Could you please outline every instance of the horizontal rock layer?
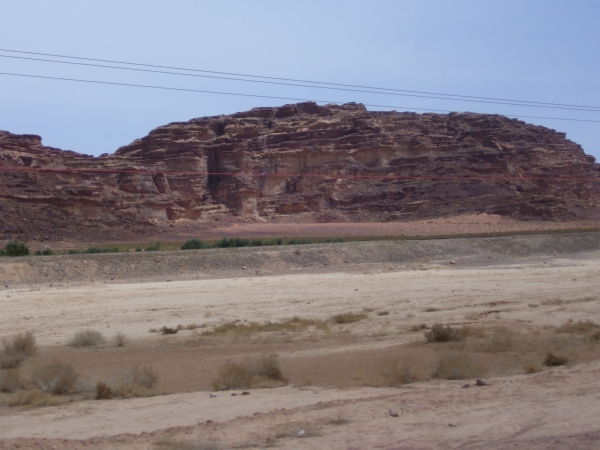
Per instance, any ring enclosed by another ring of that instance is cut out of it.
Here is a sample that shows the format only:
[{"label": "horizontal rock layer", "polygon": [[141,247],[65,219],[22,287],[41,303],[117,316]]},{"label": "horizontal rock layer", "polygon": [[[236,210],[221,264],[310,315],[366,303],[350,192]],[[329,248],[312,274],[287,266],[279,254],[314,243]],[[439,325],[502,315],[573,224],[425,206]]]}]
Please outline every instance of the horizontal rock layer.
[{"label": "horizontal rock layer", "polygon": [[447,115],[368,111],[360,104],[318,106],[311,102],[272,108],[259,108],[227,116],[201,118],[162,126],[112,154],[95,157],[43,146],[39,136],[14,134],[0,131],[0,166],[12,170],[0,170],[0,238],[45,239],[84,237],[131,237],[150,232],[155,225],[193,220],[209,223],[227,223],[248,221],[345,222],[391,221],[442,217],[470,213],[491,213],[522,219],[568,220],[600,218],[600,165],[578,145],[554,130],[497,115],[453,113]]}]

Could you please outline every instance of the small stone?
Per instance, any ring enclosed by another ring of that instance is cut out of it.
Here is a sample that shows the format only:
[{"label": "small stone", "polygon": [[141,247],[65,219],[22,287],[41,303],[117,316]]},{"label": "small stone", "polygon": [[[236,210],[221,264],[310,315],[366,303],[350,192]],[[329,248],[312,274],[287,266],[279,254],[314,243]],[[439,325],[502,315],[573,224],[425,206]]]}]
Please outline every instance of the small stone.
[{"label": "small stone", "polygon": [[306,433],[305,432],[305,431],[301,429],[300,431],[299,429],[298,436],[300,438],[304,437]]},{"label": "small stone", "polygon": [[461,387],[464,388],[470,388],[470,384],[465,384]]},{"label": "small stone", "polygon": [[240,394],[242,395],[250,395],[250,392],[246,391],[245,391]]},{"label": "small stone", "polygon": [[395,408],[390,408],[389,411],[390,416],[393,417],[398,417],[399,415],[398,410]]},{"label": "small stone", "polygon": [[478,378],[475,384],[477,386],[487,386],[488,384],[483,381],[479,379]]},{"label": "small stone", "polygon": [[248,268],[245,266],[243,266],[242,269],[245,270]]},{"label": "small stone", "polygon": [[454,265],[457,263],[455,261],[451,260],[449,262],[450,265]]}]

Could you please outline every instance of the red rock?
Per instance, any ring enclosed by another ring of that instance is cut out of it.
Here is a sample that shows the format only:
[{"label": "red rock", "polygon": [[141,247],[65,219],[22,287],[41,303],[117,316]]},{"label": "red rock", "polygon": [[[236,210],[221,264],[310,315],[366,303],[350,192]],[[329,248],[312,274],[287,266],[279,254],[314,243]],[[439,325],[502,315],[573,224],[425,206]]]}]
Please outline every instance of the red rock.
[{"label": "red rock", "polygon": [[[0,131],[0,167],[11,167],[21,171],[0,170],[0,239],[17,238],[28,240],[43,236],[48,239],[73,238],[131,237],[150,232],[155,226],[185,220],[224,223],[259,221],[347,222],[376,221],[400,221],[487,212],[522,219],[567,220],[600,218],[600,165],[577,144],[567,139],[564,133],[497,115],[454,113],[444,115],[389,112],[369,112],[360,104],[318,106],[311,102],[275,108],[259,108],[227,116],[200,118],[161,127],[110,155],[97,157],[42,146],[40,136],[12,134]],[[554,177],[576,177],[584,180],[554,181]]]}]

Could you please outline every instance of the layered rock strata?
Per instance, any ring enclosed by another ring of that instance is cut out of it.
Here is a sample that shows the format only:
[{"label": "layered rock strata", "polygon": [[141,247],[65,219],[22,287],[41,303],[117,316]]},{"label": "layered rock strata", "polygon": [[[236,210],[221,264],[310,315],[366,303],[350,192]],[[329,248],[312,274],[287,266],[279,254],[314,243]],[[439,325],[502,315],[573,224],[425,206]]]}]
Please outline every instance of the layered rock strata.
[{"label": "layered rock strata", "polygon": [[0,132],[0,169],[0,190],[0,238],[47,239],[82,237],[130,237],[149,232],[156,224],[189,222],[224,223],[249,221],[344,222],[398,221],[487,212],[522,219],[567,220],[600,218],[600,166],[579,145],[567,139],[564,133],[501,116],[469,113],[421,114],[406,112],[369,112],[360,104],[318,106],[311,102],[272,108],[258,108],[227,116],[205,117],[163,126],[113,153],[95,157],[43,146],[40,137]]}]

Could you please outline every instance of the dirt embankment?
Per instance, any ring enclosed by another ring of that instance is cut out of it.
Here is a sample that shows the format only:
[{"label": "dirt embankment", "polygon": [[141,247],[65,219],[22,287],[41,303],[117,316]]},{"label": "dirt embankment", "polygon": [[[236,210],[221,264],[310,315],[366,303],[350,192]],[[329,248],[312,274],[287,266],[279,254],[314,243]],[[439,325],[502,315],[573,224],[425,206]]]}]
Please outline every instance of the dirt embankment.
[{"label": "dirt embankment", "polygon": [[571,254],[600,250],[600,232],[540,235],[384,241],[241,248],[84,255],[65,255],[40,257],[0,258],[0,281],[4,284],[84,283],[101,281],[154,280],[163,278],[167,280],[224,277],[243,274],[252,275],[263,275],[334,270],[342,265],[345,270],[380,264],[404,265],[416,268],[421,264],[436,264],[453,265],[450,260],[460,266],[477,266],[504,263],[511,263],[520,258],[532,258],[560,254]]}]

